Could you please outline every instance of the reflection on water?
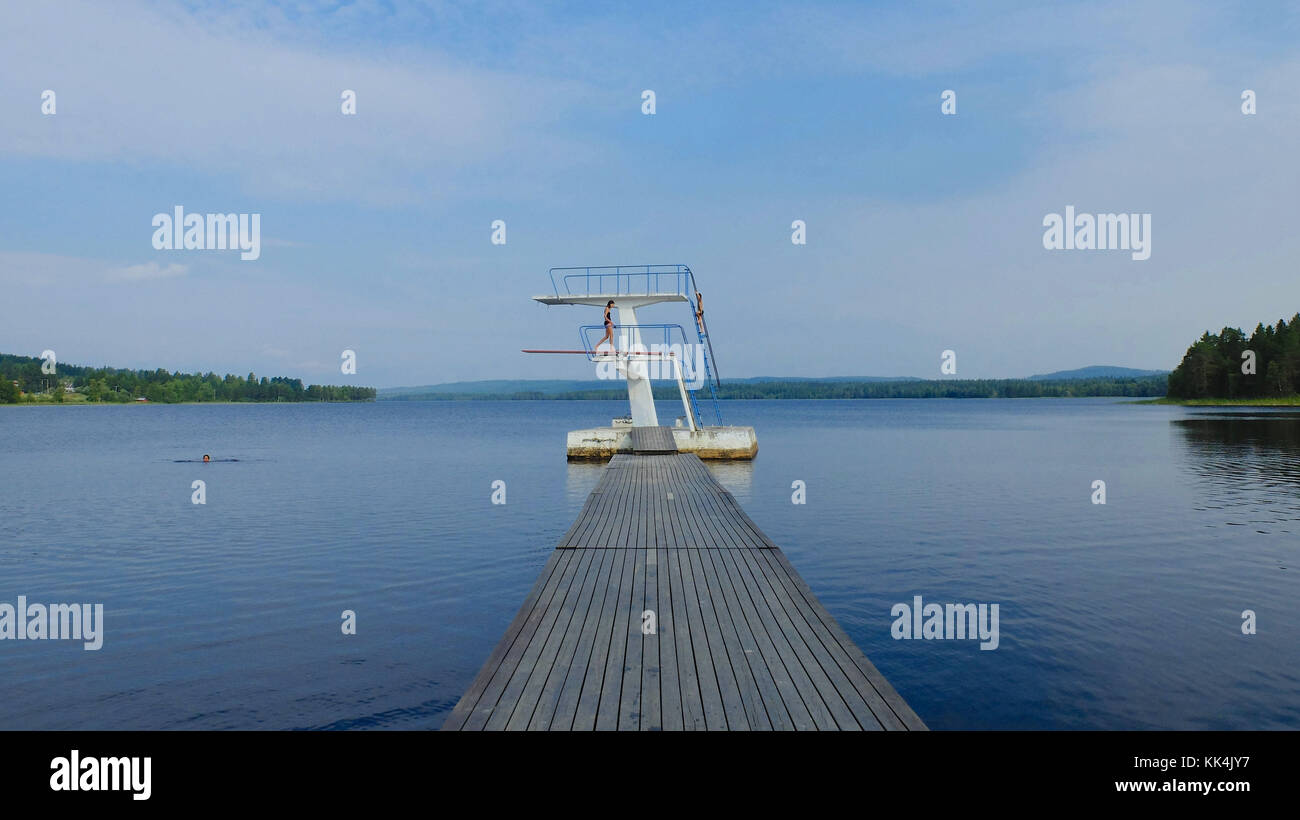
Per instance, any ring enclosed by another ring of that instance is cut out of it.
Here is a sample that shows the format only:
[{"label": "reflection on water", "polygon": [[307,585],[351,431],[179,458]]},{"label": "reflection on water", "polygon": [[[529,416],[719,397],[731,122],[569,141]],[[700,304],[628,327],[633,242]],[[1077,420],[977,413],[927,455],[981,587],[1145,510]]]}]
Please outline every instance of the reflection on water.
[{"label": "reflection on water", "polygon": [[743,505],[752,497],[752,491],[754,475],[754,465],[752,461],[705,461],[715,479]]},{"label": "reflection on water", "polygon": [[[709,461],[704,462],[716,479],[742,504],[751,498],[754,473],[753,461]],[[566,501],[579,507],[586,501],[587,497],[595,487],[607,462],[603,460],[568,461],[565,482],[565,493]]]},{"label": "reflection on water", "polygon": [[565,499],[568,504],[580,507],[585,501],[598,482],[606,462],[598,460],[569,461],[565,477]]},{"label": "reflection on water", "polygon": [[[92,653],[54,641],[5,642],[0,648],[0,729],[436,728],[479,672],[601,475],[601,463],[565,463],[564,433],[626,413],[625,402],[446,402],[350,404],[211,405],[0,408],[0,599],[104,603],[104,648]],[[708,463],[711,471],[782,550],[854,641],[932,728],[1245,729],[1300,727],[1300,541],[1300,421],[1291,412],[1214,413],[1101,399],[1044,400],[729,401],[727,416],[758,428],[762,450],[754,462]],[[890,607],[918,594],[933,602],[987,602],[1001,605],[1000,648],[985,652],[966,641],[895,641]],[[350,607],[361,617],[357,636],[339,635],[339,612]],[[1096,477],[1110,485],[1107,506],[1088,502]],[[194,479],[208,479],[206,507],[190,503]],[[185,464],[204,453],[240,459],[236,464]],[[1241,612],[1258,613],[1259,633],[1243,635]],[[791,481],[807,482],[807,504],[792,504]],[[490,501],[497,479],[510,485],[507,505]]]},{"label": "reflection on water", "polygon": [[1254,527],[1260,533],[1278,532],[1291,533],[1300,519],[1300,413],[1288,411],[1270,412],[1251,411],[1244,413],[1214,412],[1171,420],[1189,469],[1201,481],[1198,510],[1222,512],[1225,526]]}]

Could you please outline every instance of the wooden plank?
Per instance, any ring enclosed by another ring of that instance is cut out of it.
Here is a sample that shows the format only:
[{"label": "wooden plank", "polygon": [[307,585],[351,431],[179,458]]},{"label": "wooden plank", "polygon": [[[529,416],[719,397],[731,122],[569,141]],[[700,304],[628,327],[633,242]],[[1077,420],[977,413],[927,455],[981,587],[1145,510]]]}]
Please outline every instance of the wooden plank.
[{"label": "wooden plank", "polygon": [[[597,626],[586,671],[576,702],[572,707],[571,728],[576,731],[589,731],[594,729],[604,682],[605,670],[609,659],[616,614],[619,607],[619,587],[622,576],[622,564],[626,553],[618,550],[609,550],[612,562],[602,605],[601,616]],[[557,710],[557,720],[561,714]]]},{"label": "wooden plank", "polygon": [[602,480],[601,487],[604,497],[602,505],[594,510],[586,526],[581,530],[578,538],[575,542],[576,546],[593,546],[602,533],[610,524],[622,499],[622,493],[626,490],[623,483],[624,469],[612,460],[606,468],[608,483]]},{"label": "wooden plank", "polygon": [[735,625],[730,606],[710,554],[718,550],[694,550],[691,556],[696,570],[697,585],[702,578],[708,590],[706,613],[706,623],[716,621],[724,654],[715,652],[715,667],[727,667],[743,711],[746,727],[755,730],[771,730],[772,724],[751,667],[749,656],[753,649],[752,642],[747,646],[741,639]]},{"label": "wooden plank", "polygon": [[674,642],[676,649],[676,662],[679,678],[683,729],[688,730],[703,730],[708,728],[702,690],[697,672],[697,656],[690,626],[690,615],[686,600],[694,593],[687,589],[683,581],[682,562],[686,549],[672,549],[665,552],[669,559],[674,633]]},{"label": "wooden plank", "polygon": [[707,629],[700,603],[699,591],[695,582],[690,557],[693,550],[682,550],[678,562],[683,584],[682,589],[694,657],[695,673],[699,686],[706,729],[717,730],[728,728],[726,709],[714,666],[713,649],[708,639]]},{"label": "wooden plank", "polygon": [[[727,511],[723,509],[716,493],[711,486],[697,484],[698,494],[695,498],[695,511],[708,535],[711,546],[717,548],[748,547],[752,545],[740,536],[740,522]],[[712,481],[711,475],[707,478]]]},{"label": "wooden plank", "polygon": [[503,688],[542,618],[549,600],[562,581],[570,560],[569,554],[553,552],[522,606],[476,677],[444,723],[444,729],[481,729],[495,705]]},{"label": "wooden plank", "polygon": [[619,524],[608,542],[597,545],[603,547],[634,547],[634,535],[637,515],[639,511],[641,477],[643,473],[641,459],[630,456],[624,457],[634,462],[628,467],[625,479],[627,485],[623,503],[619,511]]},{"label": "wooden plank", "polygon": [[640,478],[639,509],[635,538],[635,544],[639,549],[657,545],[654,541],[653,510],[657,502],[657,489],[652,462],[639,470]]},{"label": "wooden plank", "polygon": [[608,476],[608,472],[603,472],[601,478],[588,496],[574,521],[558,542],[561,547],[573,542],[578,536],[581,530],[590,524],[594,511],[604,499],[602,487]]},{"label": "wooden plank", "polygon": [[[496,647],[443,726],[449,729],[609,730],[756,729],[926,729],[923,723],[826,610],[788,560],[694,454],[614,455]],[[656,633],[641,634],[642,612],[655,612]]]},{"label": "wooden plank", "polygon": [[630,438],[631,446],[635,454],[652,454],[675,453],[677,449],[671,428],[666,426],[657,426],[651,427],[641,426],[632,428]]},{"label": "wooden plank", "polygon": [[668,486],[664,478],[664,471],[665,459],[656,459],[650,466],[653,476],[653,480],[651,485],[653,496],[651,508],[652,512],[652,527],[651,540],[656,547],[663,547],[672,546],[668,543],[669,531],[667,523],[669,509],[667,500]]},{"label": "wooden plank", "polygon": [[614,614],[609,652],[606,662],[594,728],[599,732],[618,729],[621,690],[626,660],[625,654],[628,646],[629,611],[632,581],[636,550],[622,550],[622,568],[616,608]]},{"label": "wooden plank", "polygon": [[616,532],[623,522],[630,488],[629,481],[632,468],[622,464],[621,460],[629,457],[616,455],[613,459],[620,460],[618,464],[614,464],[617,472],[609,493],[610,501],[600,520],[595,522],[585,535],[581,546],[591,548],[603,548],[617,543]]},{"label": "wooden plank", "polygon": [[484,729],[498,711],[498,706],[509,716],[515,700],[515,694],[506,695],[522,668],[525,677],[531,670],[530,650],[534,647],[538,632],[544,637],[548,634],[558,600],[563,598],[574,574],[578,570],[581,556],[575,555],[566,562],[562,574],[556,575],[556,582],[544,605],[539,605],[529,619],[530,623],[505,656],[475,712],[475,716],[466,721],[465,729]]},{"label": "wooden plank", "polygon": [[[502,730],[510,727],[510,722],[522,702],[529,713],[544,681],[575,605],[595,553],[578,553],[575,572],[569,576],[563,595],[554,596],[540,626],[523,654],[518,668],[502,693],[501,706],[493,712],[484,728],[491,730]],[[516,721],[516,728],[526,728],[528,717],[524,716],[521,722]]]},{"label": "wooden plank", "polygon": [[747,546],[737,535],[740,523],[730,512],[723,509],[716,499],[722,489],[696,456],[689,454],[679,462],[687,482],[692,503],[692,510],[711,548],[723,548],[733,546]]},{"label": "wooden plank", "polygon": [[642,629],[642,614],[645,610],[647,550],[638,548],[635,553],[630,601],[629,617],[618,724],[619,730],[640,730],[642,717],[643,651],[645,639]]},{"label": "wooden plank", "polygon": [[659,622],[658,569],[658,548],[648,548],[645,553],[644,565],[645,583],[645,609],[653,612],[655,631],[646,635],[643,628],[642,648],[641,709],[640,730],[645,731],[658,731],[663,729],[662,709]]},{"label": "wooden plank", "polygon": [[597,643],[597,635],[602,622],[610,577],[617,553],[611,550],[601,551],[600,570],[586,617],[578,633],[578,640],[563,683],[555,699],[548,724],[544,728],[555,731],[571,731],[579,699]]},{"label": "wooden plank", "polygon": [[876,729],[882,728],[828,655],[825,648],[812,632],[801,614],[793,609],[788,592],[778,577],[774,576],[764,556],[767,551],[753,551],[748,560],[760,582],[769,585],[774,594],[775,605],[783,610],[781,623],[803,664],[805,671],[818,690],[841,730]]},{"label": "wooden plank", "polygon": [[610,494],[616,482],[619,471],[616,465],[611,462],[605,466],[596,486],[578,514],[578,518],[558,544],[561,548],[582,543],[587,531],[598,523],[610,501]]},{"label": "wooden plank", "polygon": [[695,500],[679,469],[680,459],[673,459],[667,464],[673,493],[673,511],[675,522],[681,525],[682,537],[679,541],[679,546],[685,547],[708,548],[710,540],[695,514]]},{"label": "wooden plank", "polygon": [[672,492],[674,485],[671,479],[670,470],[671,459],[665,459],[660,462],[661,481],[663,493],[665,542],[663,546],[678,546],[685,544],[686,532],[677,512],[680,503]]},{"label": "wooden plank", "polygon": [[[792,651],[779,636],[775,641],[768,631],[774,620],[761,601],[755,601],[741,574],[732,550],[722,550],[712,553],[730,582],[743,618],[748,625],[764,661],[763,668],[770,677],[778,693],[780,703],[789,719],[792,728],[798,730],[812,730],[818,727],[793,680],[793,674],[803,674]],[[780,722],[776,710],[768,708],[776,728]],[[819,699],[815,708],[823,708]],[[825,721],[831,722],[828,713]],[[781,649],[788,653],[783,656]]]},{"label": "wooden plank", "polygon": [[633,497],[628,509],[630,519],[625,538],[621,542],[623,546],[630,548],[639,548],[646,545],[644,537],[646,514],[649,490],[647,484],[648,471],[642,458],[638,458],[633,489]]},{"label": "wooden plank", "polygon": [[731,493],[724,490],[721,497],[727,504],[734,518],[738,519],[745,528],[746,532],[751,536],[755,546],[760,548],[777,549],[778,547],[757,525],[744,511]]},{"label": "wooden plank", "polygon": [[903,725],[908,730],[927,730],[922,720],[852,640],[816,597],[806,582],[797,572],[782,551],[778,550],[765,557],[770,561],[779,562],[793,586],[800,591],[808,605],[819,617],[822,623],[833,636],[838,644],[853,661],[873,688]]},{"label": "wooden plank", "polygon": [[679,650],[676,640],[676,630],[673,607],[673,594],[669,561],[671,549],[656,550],[656,587],[659,603],[657,611],[660,676],[660,711],[662,728],[667,731],[683,730],[682,688],[679,680],[678,663]]},{"label": "wooden plank", "polygon": [[[839,723],[818,682],[807,668],[815,663],[807,652],[771,588],[760,571],[756,570],[753,562],[758,551],[738,549],[730,552],[756,605],[761,602],[760,615],[768,624],[768,634],[781,653],[792,680],[818,729],[836,729]],[[850,722],[856,723],[840,703],[841,710]],[[834,691],[827,681],[824,688]]]},{"label": "wooden plank", "polygon": [[645,548],[650,546],[716,548],[738,545],[753,548],[775,548],[694,454],[637,456],[617,454],[606,468],[611,472],[601,480],[579,514],[580,518],[559,543],[562,548]]},{"label": "wooden plank", "polygon": [[597,546],[625,547],[635,547],[635,539],[636,520],[639,512],[640,500],[640,485],[643,472],[641,462],[638,458],[636,463],[628,470],[626,480],[628,485],[626,498],[619,511],[620,518],[618,527],[607,544],[601,544]]},{"label": "wooden plank", "polygon": [[716,599],[720,599],[725,605],[719,608],[721,618],[727,620],[739,652],[734,654],[729,650],[738,679],[743,676],[752,685],[764,715],[760,718],[750,715],[750,725],[776,729],[793,729],[794,725],[758,640],[752,629],[724,562],[728,550],[707,550],[699,552]]},{"label": "wooden plank", "polygon": [[727,728],[733,730],[748,730],[752,725],[748,718],[745,701],[728,655],[726,643],[711,596],[707,580],[700,563],[700,550],[689,550],[686,556],[692,571],[700,611],[709,650],[709,656],[722,701],[723,708],[727,721]]},{"label": "wooden plank", "polygon": [[[778,585],[790,605],[787,610],[792,620],[816,655],[831,681],[864,728],[906,729],[903,724],[886,704],[839,642],[831,633],[791,580],[788,572],[782,564],[765,555],[762,560],[766,560],[770,568],[769,577]],[[827,612],[825,617],[833,623],[833,618]]]},{"label": "wooden plank", "polygon": [[[580,678],[584,675],[594,633],[613,559],[612,550],[598,552],[593,566],[589,572],[576,609],[537,702],[526,727],[531,730],[550,730],[561,697],[572,678]],[[570,689],[576,702],[576,686]]]}]

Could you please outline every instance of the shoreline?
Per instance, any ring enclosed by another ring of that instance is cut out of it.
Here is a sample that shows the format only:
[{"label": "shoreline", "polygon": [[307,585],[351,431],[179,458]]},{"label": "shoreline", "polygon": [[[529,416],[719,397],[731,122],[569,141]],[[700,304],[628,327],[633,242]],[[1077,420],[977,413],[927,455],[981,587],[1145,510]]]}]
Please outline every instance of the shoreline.
[{"label": "shoreline", "polygon": [[1300,396],[1290,396],[1291,397],[1269,398],[1234,399],[1226,398],[1182,399],[1171,399],[1167,397],[1155,399],[1149,399],[1133,402],[1137,404],[1177,406],[1208,407],[1300,407]]},{"label": "shoreline", "polygon": [[306,405],[329,404],[354,404],[375,403],[374,398],[365,400],[317,401],[206,401],[171,402],[94,402],[83,400],[66,400],[62,402],[48,401],[24,401],[0,403],[0,408],[11,407],[43,407],[76,406],[80,407],[103,406],[107,407],[122,406],[150,407],[154,406],[243,405]]},{"label": "shoreline", "polygon": [[[1044,396],[998,397],[987,396],[957,397],[932,396],[922,397],[814,397],[719,399],[719,401],[858,401],[943,400],[974,401],[1002,399],[1007,400],[1033,400],[1128,399],[1124,403],[1140,405],[1202,407],[1300,407],[1300,396],[1275,398],[1231,399],[1170,399],[1166,397],[1143,398],[1116,396]],[[10,403],[0,403],[0,407],[134,406],[138,407],[218,405],[223,406],[254,405],[304,405],[337,404],[502,401],[514,402],[545,401],[563,402],[602,401],[617,400],[618,397],[601,398],[541,397],[469,396],[459,395],[442,397],[352,400],[336,401],[205,401],[171,402],[92,402],[83,400],[47,401],[22,401]]]}]

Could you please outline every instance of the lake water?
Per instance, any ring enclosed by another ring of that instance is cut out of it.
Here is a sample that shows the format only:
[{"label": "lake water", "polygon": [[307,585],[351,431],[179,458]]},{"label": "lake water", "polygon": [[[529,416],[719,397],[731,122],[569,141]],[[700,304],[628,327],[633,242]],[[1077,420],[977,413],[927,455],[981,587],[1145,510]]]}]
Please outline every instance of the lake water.
[{"label": "lake water", "polygon": [[[77,641],[0,641],[0,729],[437,728],[486,659],[599,476],[600,465],[565,463],[564,433],[626,412],[626,402],[552,402],[0,407],[0,602],[103,603],[104,646],[89,652]],[[1300,700],[1300,416],[1285,411],[1188,409],[1085,400],[726,401],[727,422],[756,426],[761,450],[754,463],[711,465],[716,475],[789,558],[843,627],[932,728],[1299,728]],[[917,595],[932,603],[999,603],[1000,646],[987,652],[970,640],[893,640],[891,607]],[[357,635],[341,634],[341,612],[356,612]],[[1257,635],[1242,634],[1242,611],[1256,612]],[[507,504],[489,503],[496,479],[507,484]],[[195,479],[206,482],[206,505],[190,503]],[[807,504],[791,504],[793,481],[805,481]],[[1106,482],[1106,505],[1092,503],[1094,480]],[[234,462],[192,463],[205,453]]]}]

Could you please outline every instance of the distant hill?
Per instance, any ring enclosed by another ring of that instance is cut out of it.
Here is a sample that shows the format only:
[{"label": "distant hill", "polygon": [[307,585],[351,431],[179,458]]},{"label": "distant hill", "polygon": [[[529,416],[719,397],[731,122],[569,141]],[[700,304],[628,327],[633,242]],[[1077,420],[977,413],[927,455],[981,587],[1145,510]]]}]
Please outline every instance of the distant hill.
[{"label": "distant hill", "polygon": [[1077,369],[1058,371],[1050,373],[1033,375],[1027,378],[1034,381],[1056,381],[1078,379],[1118,379],[1129,378],[1133,379],[1167,375],[1170,371],[1166,370],[1146,370],[1112,366],[1091,366]]},{"label": "distant hill", "polygon": [[762,376],[739,379],[728,379],[727,381],[732,383],[753,384],[772,382],[807,382],[830,383],[844,383],[848,382],[861,383],[903,382],[923,381],[915,377],[857,377],[853,376],[833,377],[797,377],[793,376],[779,377]]},{"label": "distant hill", "polygon": [[[898,378],[812,378],[786,379],[761,377],[724,381],[718,392],[719,399],[872,399],[895,398],[1016,398],[1105,396],[1158,397],[1166,395],[1168,376],[1161,374],[1137,378],[1129,376],[1055,379],[929,380]],[[378,396],[380,401],[457,400],[617,400],[626,398],[626,385],[612,381],[574,382],[536,380],[466,382],[417,388],[392,388]],[[661,381],[653,390],[656,400],[672,400],[678,398],[677,386]]]},{"label": "distant hill", "polygon": [[[484,380],[455,382],[432,385],[382,388],[378,390],[378,398],[392,400],[401,398],[432,397],[443,395],[462,397],[484,394],[496,395],[527,394],[553,395],[616,389],[625,390],[624,385],[598,380],[522,380]],[[920,381],[911,377],[772,377],[764,376],[726,380],[731,384],[749,384],[805,382],[828,383],[871,383]]]},{"label": "distant hill", "polygon": [[[530,394],[552,395],[624,389],[622,385],[613,385],[609,381],[593,380],[519,380],[483,380],[454,382],[431,385],[382,388],[377,392],[380,399],[431,397],[442,395],[464,397],[480,395],[506,396],[516,394]],[[914,377],[841,376],[836,377],[760,376],[756,377],[726,379],[728,385],[754,385],[780,383],[862,384],[905,383],[927,381]],[[1030,376],[1029,381],[1059,381],[1091,379],[1135,379],[1167,375],[1167,370],[1144,370],[1113,366],[1092,366],[1077,369]]]},{"label": "distant hill", "polygon": [[610,389],[610,382],[595,380],[477,380],[436,384],[432,385],[380,388],[378,392],[380,398],[391,398],[399,396],[412,396],[446,394],[468,395],[473,394],[504,394],[520,392],[532,392],[548,394],[597,389]]}]

